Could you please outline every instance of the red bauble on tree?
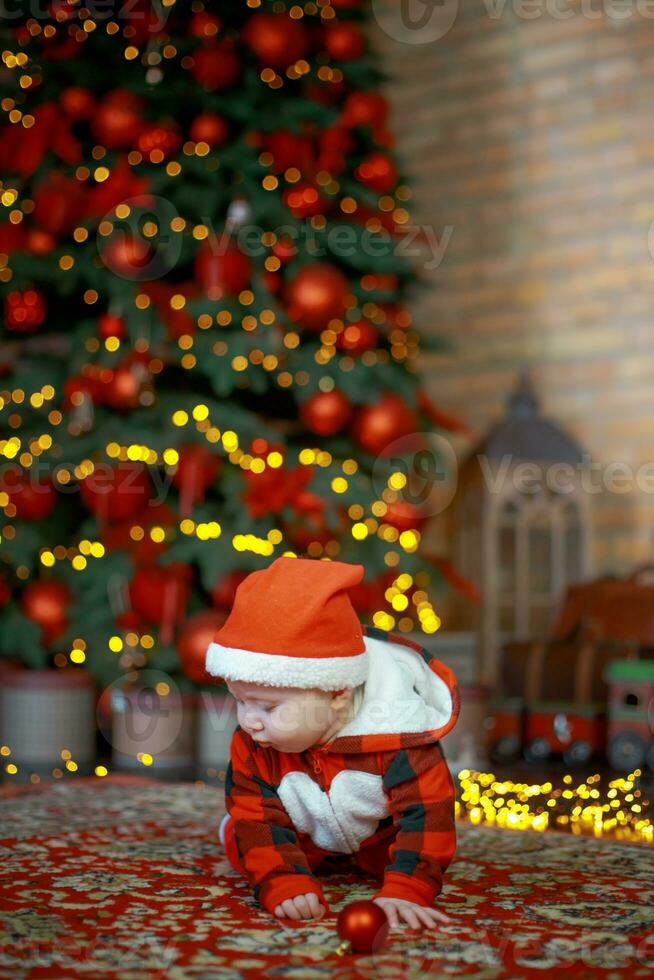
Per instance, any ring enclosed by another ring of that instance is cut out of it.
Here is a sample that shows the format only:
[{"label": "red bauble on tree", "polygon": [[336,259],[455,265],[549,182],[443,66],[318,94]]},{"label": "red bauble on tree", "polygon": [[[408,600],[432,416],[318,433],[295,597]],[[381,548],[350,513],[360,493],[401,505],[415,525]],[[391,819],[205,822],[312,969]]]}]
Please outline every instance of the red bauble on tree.
[{"label": "red bauble on tree", "polygon": [[83,215],[86,199],[85,189],[75,177],[68,177],[59,171],[52,171],[35,189],[33,197],[34,201],[33,218],[40,228],[54,236],[65,235],[74,228]]},{"label": "red bauble on tree", "polygon": [[307,183],[299,183],[286,190],[283,195],[284,202],[295,218],[304,219],[325,213],[327,202],[321,195],[316,187]]},{"label": "red bauble on tree", "polygon": [[180,632],[177,642],[177,649],[183,671],[194,683],[201,684],[216,683],[216,678],[209,674],[205,669],[206,652],[216,633],[222,627],[227,617],[227,612],[214,609],[209,609],[194,614],[186,621]]},{"label": "red bauble on tree", "polygon": [[195,266],[195,276],[208,297],[213,300],[218,300],[227,295],[237,295],[249,286],[251,275],[250,258],[238,249],[237,244],[224,237],[214,236],[203,244],[196,255]]},{"label": "red bauble on tree", "polygon": [[397,168],[393,160],[384,153],[374,152],[367,156],[357,168],[355,174],[358,180],[367,187],[379,193],[387,193],[397,185],[398,175]]},{"label": "red bauble on tree", "polygon": [[337,929],[339,937],[344,941],[337,951],[341,955],[346,952],[363,953],[376,953],[382,948],[388,936],[390,925],[388,918],[384,910],[373,901],[362,900],[349,903],[339,913],[337,921]]},{"label": "red bauble on tree", "polygon": [[361,57],[365,50],[365,42],[362,34],[356,25],[347,21],[331,23],[325,30],[324,45],[327,52],[332,59],[342,61],[351,61]]},{"label": "red bauble on tree", "polygon": [[299,415],[301,421],[313,433],[323,436],[331,436],[342,430],[347,425],[352,413],[352,408],[351,404],[345,395],[336,388],[331,391],[316,393],[301,405]]},{"label": "red bauble on tree", "polygon": [[29,521],[38,521],[47,518],[56,506],[57,494],[49,479],[37,478],[17,465],[12,465],[0,474],[0,489],[8,495],[10,503],[16,508],[16,518]]},{"label": "red bauble on tree", "polygon": [[341,121],[343,125],[349,127],[368,126],[374,129],[385,125],[389,112],[389,105],[386,99],[378,92],[354,91],[347,96],[341,115]]},{"label": "red bauble on tree", "polygon": [[177,150],[181,144],[181,137],[177,127],[172,124],[151,124],[143,127],[136,140],[136,147],[145,157],[155,163],[171,157]]},{"label": "red bauble on tree", "polygon": [[413,412],[400,397],[388,391],[376,404],[361,406],[356,412],[351,429],[352,436],[362,449],[373,455],[380,455],[392,441],[416,432],[416,418]]},{"label": "red bauble on tree", "polygon": [[124,318],[118,315],[107,312],[100,317],[98,321],[98,334],[101,338],[106,339],[113,337],[123,340],[126,334],[126,328]]},{"label": "red bauble on tree", "polygon": [[142,123],[141,115],[142,107],[142,101],[128,90],[116,89],[109,93],[97,109],[91,121],[91,128],[93,135],[98,142],[110,149],[126,148],[132,146],[139,133]]},{"label": "red bauble on tree", "polygon": [[24,291],[14,290],[5,297],[4,312],[5,326],[7,330],[23,333],[33,333],[45,319],[46,311],[46,306],[42,295],[35,289],[29,289]]},{"label": "red bauble on tree", "polygon": [[420,531],[428,519],[428,516],[422,508],[407,501],[401,499],[388,504],[385,515],[381,518],[382,522],[391,525],[401,532],[414,529]]},{"label": "red bauble on tree", "polygon": [[269,134],[265,137],[264,146],[266,152],[270,153],[273,159],[270,169],[276,174],[280,174],[293,167],[298,169],[306,177],[313,173],[315,163],[313,146],[311,140],[305,136],[295,134],[285,130],[279,130]]},{"label": "red bauble on tree", "polygon": [[324,170],[333,175],[339,175],[347,166],[346,157],[352,151],[354,144],[351,133],[347,130],[339,126],[333,126],[325,128],[321,133],[319,139],[319,156],[316,171]]},{"label": "red bauble on tree", "polygon": [[301,22],[284,13],[273,14],[260,12],[252,15],[247,22],[241,36],[244,43],[252,49],[262,65],[283,71],[305,55],[308,43],[306,32]]},{"label": "red bauble on tree", "polygon": [[67,585],[59,580],[36,580],[27,586],[21,595],[21,607],[26,616],[41,627],[43,641],[48,646],[56,641],[61,634],[66,630],[68,623],[67,615],[69,606],[72,600],[72,595]]},{"label": "red bauble on tree", "polygon": [[147,470],[142,464],[125,462],[111,466],[98,464],[94,471],[80,483],[80,492],[83,503],[99,518],[108,521],[121,521],[135,518],[144,508],[150,499],[151,485]]},{"label": "red bauble on tree", "polygon": [[180,515],[185,518],[190,516],[194,504],[204,501],[205,492],[215,481],[220,469],[222,461],[220,457],[210,450],[207,445],[199,444],[191,444],[180,447],[179,452],[179,459],[171,482],[180,490]]},{"label": "red bauble on tree", "polygon": [[129,585],[130,600],[134,611],[150,624],[159,627],[161,641],[166,644],[171,642],[176,628],[184,618],[190,592],[191,568],[187,565],[176,563],[164,567],[156,566],[138,569]]},{"label": "red bauble on tree", "polygon": [[290,238],[284,237],[275,242],[272,249],[273,254],[283,263],[288,261],[298,254],[297,246],[294,243]]},{"label": "red bauble on tree", "polygon": [[122,364],[111,372],[111,376],[106,384],[103,395],[103,401],[112,408],[118,411],[125,412],[139,407],[141,394],[148,376],[142,366]]},{"label": "red bauble on tree", "polygon": [[212,602],[215,607],[221,608],[230,609],[234,602],[236,591],[241,582],[248,576],[249,572],[236,570],[221,577],[214,586],[211,595]]},{"label": "red bauble on tree", "polygon": [[53,235],[40,229],[28,229],[25,247],[30,254],[37,255],[46,255],[54,249],[57,243]]},{"label": "red bauble on tree", "polygon": [[0,608],[1,608],[8,604],[11,598],[11,590],[6,578],[4,575],[0,574]]},{"label": "red bauble on tree", "polygon": [[190,36],[201,38],[208,41],[213,40],[216,38],[221,28],[221,23],[218,17],[204,11],[200,11],[191,17],[188,24],[188,32]]},{"label": "red bauble on tree", "polygon": [[154,254],[150,244],[144,239],[130,232],[122,232],[118,234],[114,234],[101,249],[101,257],[103,262],[108,269],[123,278],[134,280],[138,280],[153,258]]},{"label": "red bauble on tree", "polygon": [[205,142],[211,147],[220,146],[226,141],[229,135],[229,127],[227,121],[221,116],[215,113],[206,112],[199,115],[193,120],[190,129],[190,136],[193,141],[198,142]]},{"label": "red bauble on tree", "polygon": [[203,88],[209,91],[223,91],[236,85],[240,78],[242,66],[240,61],[231,44],[225,40],[217,43],[211,43],[201,47],[193,53],[193,64],[191,70],[193,77]]},{"label": "red bauble on tree", "polygon": [[101,368],[95,365],[86,365],[82,370],[82,374],[68,379],[63,383],[63,409],[67,411],[81,406],[86,397],[90,398],[93,403],[97,405],[103,402],[106,382],[111,376],[110,370]]},{"label": "red bauble on tree", "polygon": [[291,318],[309,330],[320,331],[326,327],[331,319],[341,317],[346,309],[348,290],[348,280],[338,268],[328,263],[318,262],[303,267],[289,284],[285,293]]},{"label": "red bauble on tree", "polygon": [[377,330],[367,320],[360,320],[355,323],[347,325],[338,335],[336,341],[336,347],[341,350],[353,356],[358,356],[366,351],[376,347],[379,335]]},{"label": "red bauble on tree", "polygon": [[91,92],[87,89],[80,87],[73,86],[62,91],[59,101],[62,108],[67,115],[75,121],[86,119],[90,117],[95,107],[95,98]]}]

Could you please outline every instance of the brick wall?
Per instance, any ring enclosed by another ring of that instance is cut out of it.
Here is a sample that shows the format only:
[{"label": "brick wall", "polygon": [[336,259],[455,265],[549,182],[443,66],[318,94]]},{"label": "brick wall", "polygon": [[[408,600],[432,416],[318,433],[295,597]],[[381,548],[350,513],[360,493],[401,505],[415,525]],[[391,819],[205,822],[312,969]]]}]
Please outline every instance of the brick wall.
[{"label": "brick wall", "polygon": [[[553,3],[525,4],[524,11],[541,10],[541,17],[525,20],[517,3],[507,3],[498,17],[498,0],[462,0],[454,25],[440,41],[407,44],[389,35],[389,16],[400,0],[373,0],[379,19],[372,36],[391,79],[386,86],[400,158],[413,190],[411,221],[451,235],[440,266],[423,274],[430,287],[416,295],[413,307],[417,327],[449,338],[455,349],[423,356],[429,391],[444,409],[457,413],[481,435],[501,415],[521,365],[529,366],[544,414],[560,422],[602,467],[619,460],[636,469],[654,459],[654,262],[647,243],[654,216],[654,8],[620,6],[632,15],[620,21],[605,12],[619,9],[595,0],[587,17],[574,2],[567,21],[552,16]],[[654,493],[637,489],[625,493],[605,492],[593,499],[593,556],[596,571],[624,572],[654,555]],[[456,441],[459,455],[469,452],[473,443]]]}]

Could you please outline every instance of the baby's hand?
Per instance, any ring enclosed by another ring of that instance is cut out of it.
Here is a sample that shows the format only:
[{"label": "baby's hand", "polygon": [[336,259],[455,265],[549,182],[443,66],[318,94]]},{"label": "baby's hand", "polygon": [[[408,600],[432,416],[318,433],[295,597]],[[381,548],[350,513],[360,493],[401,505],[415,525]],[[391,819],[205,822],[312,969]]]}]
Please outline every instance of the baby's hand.
[{"label": "baby's hand", "polygon": [[320,919],[326,910],[315,893],[307,893],[286,900],[277,906],[274,911],[275,916],[282,918],[287,917],[296,920],[304,918],[309,919],[315,918]]},{"label": "baby's hand", "polygon": [[447,915],[433,908],[419,905],[410,901],[390,898],[376,898],[372,900],[383,909],[389,921],[390,927],[399,925],[399,919],[406,921],[412,928],[419,929],[424,927],[432,928],[439,923],[448,923],[452,921]]}]

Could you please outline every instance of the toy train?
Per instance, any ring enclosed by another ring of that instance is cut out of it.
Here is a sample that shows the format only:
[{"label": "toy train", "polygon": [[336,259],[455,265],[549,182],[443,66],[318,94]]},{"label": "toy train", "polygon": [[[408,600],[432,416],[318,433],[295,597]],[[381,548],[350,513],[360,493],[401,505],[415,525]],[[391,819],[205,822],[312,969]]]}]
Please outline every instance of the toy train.
[{"label": "toy train", "polygon": [[561,612],[547,639],[507,643],[502,654],[502,696],[494,699],[486,725],[487,748],[493,762],[507,762],[521,755],[529,762],[542,762],[558,754],[569,767],[581,765],[605,753],[613,769],[624,771],[647,766],[654,771],[654,588],[637,574],[626,580],[605,579],[569,587]]}]

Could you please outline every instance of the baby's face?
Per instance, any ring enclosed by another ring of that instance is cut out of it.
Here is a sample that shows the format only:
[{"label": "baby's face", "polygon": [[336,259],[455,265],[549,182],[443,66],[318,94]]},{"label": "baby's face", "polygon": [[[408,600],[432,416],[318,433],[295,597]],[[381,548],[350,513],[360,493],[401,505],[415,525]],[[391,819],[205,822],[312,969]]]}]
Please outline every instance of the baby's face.
[{"label": "baby's face", "polygon": [[229,681],[226,686],[237,701],[237,717],[239,725],[259,744],[276,748],[280,751],[300,753],[313,746],[328,741],[342,724],[343,713],[349,702],[351,690],[347,689],[343,692],[327,692],[314,689],[284,688],[260,685],[238,681]]}]

